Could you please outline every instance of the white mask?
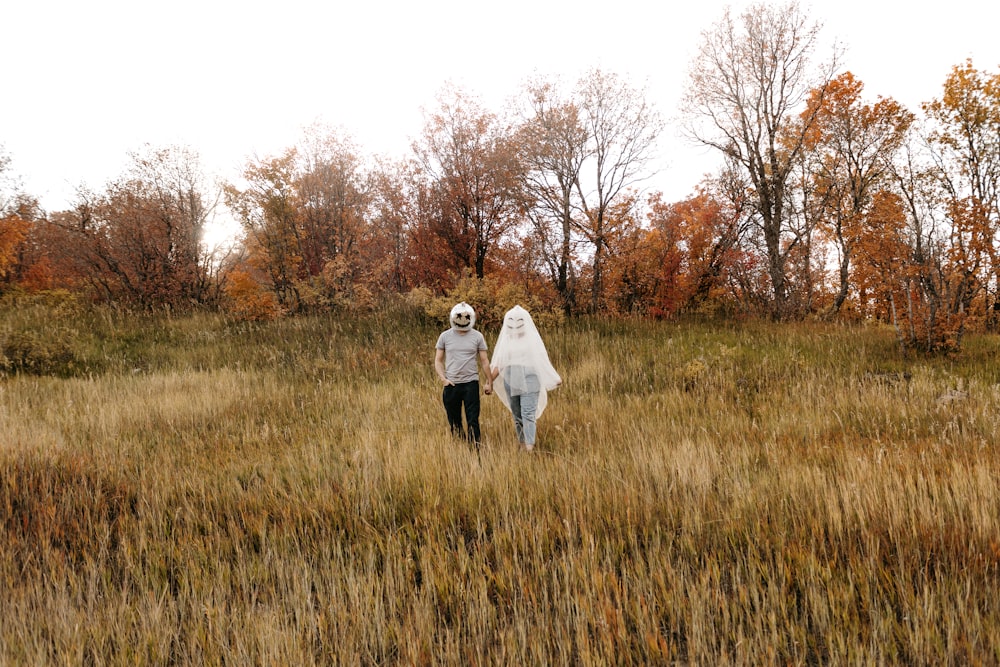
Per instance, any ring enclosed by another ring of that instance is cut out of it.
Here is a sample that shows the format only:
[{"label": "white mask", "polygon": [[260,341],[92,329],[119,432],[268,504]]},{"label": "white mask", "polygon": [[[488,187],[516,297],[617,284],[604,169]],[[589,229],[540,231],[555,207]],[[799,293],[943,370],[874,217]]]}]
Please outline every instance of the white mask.
[{"label": "white mask", "polygon": [[466,331],[470,330],[474,327],[476,318],[474,309],[468,303],[462,302],[452,308],[450,314],[450,323],[453,328],[460,331]]}]

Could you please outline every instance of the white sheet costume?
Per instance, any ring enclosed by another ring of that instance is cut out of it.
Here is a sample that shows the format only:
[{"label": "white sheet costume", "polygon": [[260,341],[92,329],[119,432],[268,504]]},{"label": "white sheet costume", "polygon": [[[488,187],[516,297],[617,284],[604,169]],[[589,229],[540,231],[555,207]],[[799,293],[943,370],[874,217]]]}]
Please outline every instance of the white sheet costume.
[{"label": "white sheet costume", "polygon": [[493,375],[501,380],[495,384],[494,391],[513,416],[518,439],[529,451],[535,445],[536,421],[542,414],[547,404],[547,393],[561,384],[561,377],[551,364],[544,343],[528,311],[517,304],[505,314],[503,324],[497,340],[491,363]]}]

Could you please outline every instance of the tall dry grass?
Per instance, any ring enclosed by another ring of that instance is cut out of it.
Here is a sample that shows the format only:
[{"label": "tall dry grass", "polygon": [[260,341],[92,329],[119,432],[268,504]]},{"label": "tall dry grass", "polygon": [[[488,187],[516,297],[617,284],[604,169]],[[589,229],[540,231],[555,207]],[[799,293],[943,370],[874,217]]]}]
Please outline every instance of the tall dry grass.
[{"label": "tall dry grass", "polygon": [[437,325],[406,318],[344,321],[330,316],[249,326],[213,316],[139,318],[49,305],[16,308],[0,325],[0,342],[30,330],[40,351],[53,339],[72,352],[63,374],[8,373],[0,388],[0,664],[994,664],[1000,662],[1000,496],[995,438],[1000,414],[995,338],[975,339],[958,360],[900,359],[890,331],[822,325],[575,322],[543,334],[564,381],[541,421],[538,452],[518,452],[510,419],[497,400],[484,399],[485,447],[478,453],[449,437],[431,364]]}]

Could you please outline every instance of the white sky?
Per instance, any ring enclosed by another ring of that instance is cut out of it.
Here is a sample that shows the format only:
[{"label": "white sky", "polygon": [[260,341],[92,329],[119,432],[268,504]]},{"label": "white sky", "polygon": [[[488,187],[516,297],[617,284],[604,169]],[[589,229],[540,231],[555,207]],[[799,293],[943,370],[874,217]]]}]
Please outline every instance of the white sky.
[{"label": "white sky", "polygon": [[[344,129],[368,155],[405,156],[422,123],[422,108],[432,108],[435,95],[449,80],[480,96],[496,112],[524,79],[535,73],[573,78],[596,65],[648,90],[649,98],[668,119],[676,114],[689,63],[702,33],[717,21],[726,5],[741,9],[746,1],[698,0],[676,3],[641,0],[509,0],[489,3],[452,0],[284,0],[264,4],[248,0],[9,0],[0,5],[0,142],[26,189],[50,212],[67,208],[81,183],[98,189],[123,171],[128,153],[144,146],[185,145],[197,150],[207,173],[232,179],[250,155],[271,156],[296,143],[305,127],[318,120]],[[866,97],[893,97],[916,112],[920,103],[936,97],[951,68],[971,57],[976,68],[993,72],[1000,66],[999,9],[991,2],[961,0],[925,5],[894,0],[816,0],[800,4],[824,25],[824,45],[839,40],[847,49],[845,66],[864,82]],[[674,124],[669,124],[660,146],[666,160],[654,186],[672,200],[685,197],[717,161],[676,138]]]}]

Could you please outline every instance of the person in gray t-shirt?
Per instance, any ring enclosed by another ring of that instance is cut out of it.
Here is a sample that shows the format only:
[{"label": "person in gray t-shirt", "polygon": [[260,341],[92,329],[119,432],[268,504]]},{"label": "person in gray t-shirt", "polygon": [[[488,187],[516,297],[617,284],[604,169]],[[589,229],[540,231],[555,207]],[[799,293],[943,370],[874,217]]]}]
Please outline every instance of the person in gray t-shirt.
[{"label": "person in gray t-shirt", "polygon": [[[492,393],[492,380],[486,342],[482,334],[474,329],[475,319],[475,310],[463,301],[453,307],[450,314],[451,328],[441,333],[437,341],[434,364],[436,372],[444,386],[442,398],[451,432],[460,437],[466,437],[478,450],[481,440],[479,420],[480,407],[479,384],[479,366],[483,367],[486,377],[484,393],[488,395]],[[467,430],[463,427],[462,414],[464,408]]]}]

